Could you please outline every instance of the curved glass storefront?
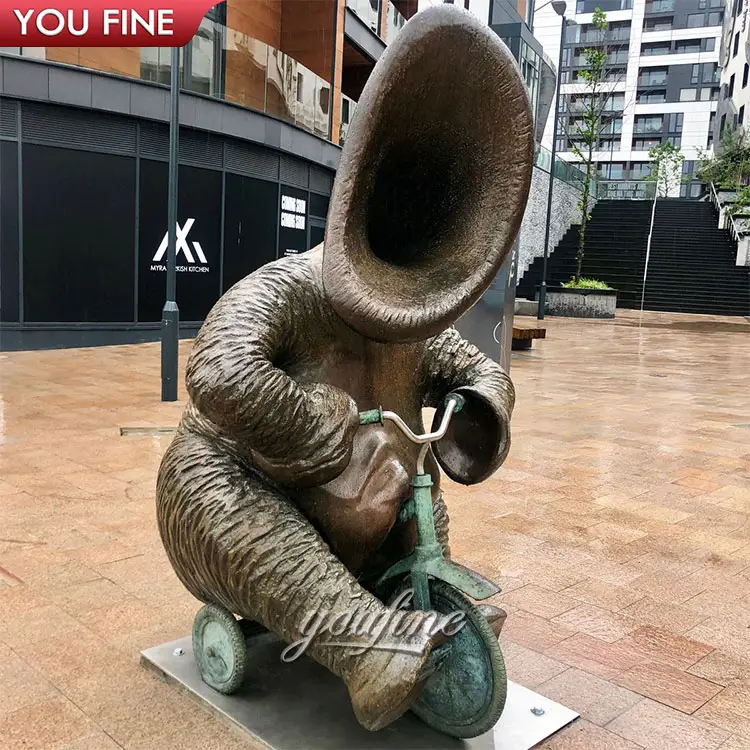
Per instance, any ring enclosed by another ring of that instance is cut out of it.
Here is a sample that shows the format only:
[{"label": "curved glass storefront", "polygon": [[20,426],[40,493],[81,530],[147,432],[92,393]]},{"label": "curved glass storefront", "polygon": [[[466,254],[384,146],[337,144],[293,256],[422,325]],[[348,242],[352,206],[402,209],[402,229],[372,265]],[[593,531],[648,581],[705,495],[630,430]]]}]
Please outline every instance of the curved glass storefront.
[{"label": "curved glass storefront", "polygon": [[[220,4],[206,15],[193,39],[181,52],[181,87],[185,90],[235,103],[271,115],[323,138],[331,138],[331,84],[290,55],[273,46],[226,24],[226,4]],[[77,66],[169,85],[171,48],[47,48],[0,48],[0,53],[19,55]]]}]

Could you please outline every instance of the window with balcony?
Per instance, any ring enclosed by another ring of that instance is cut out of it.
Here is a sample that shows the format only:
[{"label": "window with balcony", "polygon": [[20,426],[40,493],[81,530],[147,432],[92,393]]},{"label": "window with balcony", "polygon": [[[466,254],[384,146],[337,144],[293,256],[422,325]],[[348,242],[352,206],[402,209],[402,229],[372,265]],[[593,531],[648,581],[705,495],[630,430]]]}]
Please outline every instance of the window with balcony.
[{"label": "window with balcony", "polygon": [[643,44],[641,47],[641,55],[648,56],[670,54],[671,50],[671,42],[659,42],[657,43]]},{"label": "window with balcony", "polygon": [[378,33],[380,17],[380,4],[379,0],[346,0],[346,5],[376,34]]},{"label": "window with balcony", "polygon": [[567,38],[569,42],[590,44],[605,43],[615,41],[625,41],[629,40],[631,26],[630,21],[614,21],[609,23],[605,32],[595,28],[592,24],[585,24],[577,25],[567,31],[568,37]]},{"label": "window with balcony", "polygon": [[673,16],[668,17],[654,18],[645,18],[643,28],[645,32],[662,31],[671,30],[673,25]]},{"label": "window with balcony", "polygon": [[675,44],[675,52],[680,54],[687,53],[697,53],[701,52],[701,39],[693,39],[691,40],[678,40]]},{"label": "window with balcony", "polygon": [[670,12],[675,9],[675,0],[647,0],[645,7],[645,14],[652,14]]},{"label": "window with balcony", "polygon": [[650,176],[652,170],[652,166],[651,162],[630,162],[629,178],[635,180],[642,180]]},{"label": "window with balcony", "polygon": [[593,13],[598,7],[605,13],[615,11],[632,9],[633,5],[633,0],[577,0],[576,5],[576,13]]},{"label": "window with balcony", "polygon": [[652,137],[650,138],[634,138],[632,144],[633,150],[640,151],[647,151],[661,144],[661,138]]},{"label": "window with balcony", "polygon": [[635,117],[634,124],[634,133],[641,134],[646,134],[659,133],[662,131],[664,122],[663,119],[663,115],[641,115]]},{"label": "window with balcony", "polygon": [[668,68],[641,68],[638,83],[639,86],[664,86],[667,82],[668,72]]},{"label": "window with balcony", "polygon": [[645,104],[662,103],[666,102],[666,90],[649,90],[645,91],[637,91],[637,103]]}]

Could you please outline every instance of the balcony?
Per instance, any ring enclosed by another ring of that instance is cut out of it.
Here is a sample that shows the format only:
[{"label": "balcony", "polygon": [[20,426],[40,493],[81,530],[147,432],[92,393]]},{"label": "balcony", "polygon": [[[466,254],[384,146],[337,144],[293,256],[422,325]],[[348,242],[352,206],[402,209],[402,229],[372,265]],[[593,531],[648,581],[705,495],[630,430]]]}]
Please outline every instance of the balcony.
[{"label": "balcony", "polygon": [[653,75],[641,76],[638,78],[637,85],[639,87],[666,86],[668,78],[666,74],[662,75]]},{"label": "balcony", "polygon": [[[283,120],[322,138],[329,138],[331,91],[330,83],[289,55],[263,42],[208,18],[204,18],[196,35],[181,52],[180,86],[184,90],[238,104]],[[116,74],[159,84],[169,85],[171,48],[37,48],[35,56],[51,61]]]},{"label": "balcony", "polygon": [[657,121],[640,121],[635,120],[633,132],[640,135],[661,134],[663,130],[663,121],[660,117]]},{"label": "balcony", "polygon": [[346,6],[352,10],[375,34],[379,34],[380,18],[380,0],[346,0]]},{"label": "balcony", "polygon": [[651,0],[645,4],[645,15],[674,12],[675,7],[675,0]]}]

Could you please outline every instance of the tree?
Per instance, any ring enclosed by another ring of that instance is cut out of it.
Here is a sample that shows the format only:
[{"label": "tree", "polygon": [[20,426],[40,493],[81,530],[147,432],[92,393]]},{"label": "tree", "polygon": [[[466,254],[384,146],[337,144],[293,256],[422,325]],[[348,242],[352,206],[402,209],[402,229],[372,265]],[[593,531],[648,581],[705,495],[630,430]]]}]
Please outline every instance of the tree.
[{"label": "tree", "polygon": [[750,182],[750,137],[742,127],[733,129],[729,128],[724,132],[713,156],[701,152],[696,175],[705,183],[712,183],[718,187],[730,190],[736,190]]},{"label": "tree", "polygon": [[647,276],[657,200],[660,197],[664,198],[668,197],[672,189],[680,185],[682,181],[682,166],[685,158],[678,148],[671,143],[667,141],[649,150],[649,157],[652,163],[651,173],[646,179],[655,183],[654,197],[653,201],[649,232],[647,242],[641,300],[641,311],[643,311]]},{"label": "tree", "polygon": [[578,205],[581,217],[574,283],[578,284],[581,280],[587,226],[590,216],[589,205],[596,168],[594,153],[598,151],[602,135],[614,130],[614,123],[619,114],[611,115],[606,114],[612,107],[612,97],[620,72],[611,63],[612,59],[617,60],[618,52],[624,45],[613,41],[609,36],[606,15],[599,7],[594,10],[590,32],[586,36],[586,41],[593,42],[597,45],[585,48],[583,52],[584,67],[578,71],[578,80],[583,86],[580,108],[570,107],[571,118],[566,121],[568,139],[574,139],[570,149],[583,166],[582,190]]},{"label": "tree", "polygon": [[679,149],[670,142],[665,142],[649,150],[649,158],[652,162],[651,173],[646,179],[655,183],[655,198],[660,197],[664,198],[669,196],[673,189],[679,186],[682,182],[682,166],[686,158]]}]

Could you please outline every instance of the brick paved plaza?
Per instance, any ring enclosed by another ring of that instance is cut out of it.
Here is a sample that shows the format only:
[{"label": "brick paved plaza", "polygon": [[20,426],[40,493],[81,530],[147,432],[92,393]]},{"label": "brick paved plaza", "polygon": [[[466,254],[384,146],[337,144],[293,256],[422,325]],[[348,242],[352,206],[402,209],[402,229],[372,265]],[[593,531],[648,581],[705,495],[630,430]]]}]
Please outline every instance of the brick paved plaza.
[{"label": "brick paved plaza", "polygon": [[[620,311],[617,321],[546,320],[549,339],[514,357],[512,375],[518,392],[510,457],[498,474],[477,488],[447,487],[454,557],[503,583],[498,601],[511,613],[501,640],[512,678],[581,712],[582,718],[544,746],[549,750],[747,750],[750,742],[750,325],[742,319],[646,314],[639,328],[637,314]],[[216,749],[254,748],[253,744],[139,665],[139,650],[188,634],[197,604],[176,579],[163,552],[156,527],[153,496],[156,471],[170,435],[120,435],[120,427],[175,427],[184,404],[160,404],[159,345],[0,354],[0,750]]]}]

